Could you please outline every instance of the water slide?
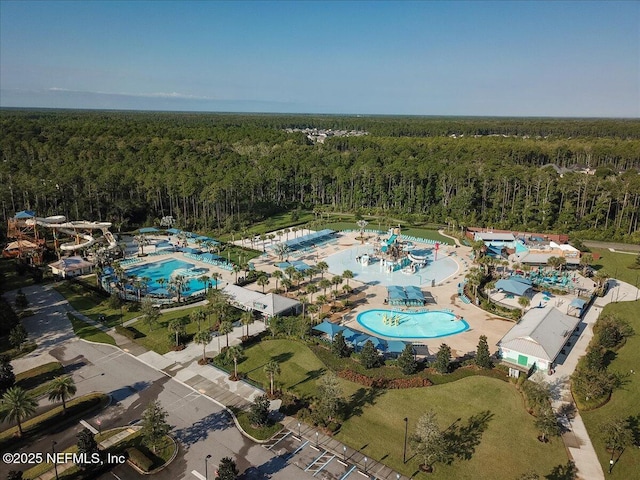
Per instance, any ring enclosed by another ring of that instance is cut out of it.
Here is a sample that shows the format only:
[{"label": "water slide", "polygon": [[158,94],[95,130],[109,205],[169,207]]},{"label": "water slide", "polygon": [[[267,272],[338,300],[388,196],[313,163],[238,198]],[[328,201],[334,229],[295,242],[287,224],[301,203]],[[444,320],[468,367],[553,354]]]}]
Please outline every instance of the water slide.
[{"label": "water slide", "polygon": [[74,251],[86,248],[94,244],[98,240],[88,233],[81,233],[77,230],[90,230],[99,229],[108,243],[108,249],[116,248],[117,243],[112,233],[107,230],[112,226],[110,222],[67,221],[65,216],[59,215],[44,218],[40,217],[35,217],[26,221],[27,224],[34,224],[62,232],[72,237],[76,237],[76,241],[65,243],[60,245],[60,249],[64,251]]}]

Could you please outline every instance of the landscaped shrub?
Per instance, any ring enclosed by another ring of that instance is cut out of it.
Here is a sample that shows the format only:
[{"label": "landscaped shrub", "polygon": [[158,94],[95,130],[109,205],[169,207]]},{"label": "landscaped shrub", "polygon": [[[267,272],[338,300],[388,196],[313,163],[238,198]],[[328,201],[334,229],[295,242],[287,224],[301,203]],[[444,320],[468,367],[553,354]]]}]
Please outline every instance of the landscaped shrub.
[{"label": "landscaped shrub", "polygon": [[137,467],[146,472],[150,471],[154,461],[149,458],[142,452],[138,449],[134,447],[128,449],[127,448],[128,460],[137,466]]},{"label": "landscaped shrub", "polygon": [[131,327],[126,327],[118,325],[115,328],[116,333],[120,334],[130,339],[135,339],[143,337],[144,335],[136,329]]},{"label": "landscaped shrub", "polygon": [[342,378],[368,387],[394,389],[415,388],[431,386],[433,384],[428,378],[417,376],[406,378],[390,378],[372,377],[346,369],[338,372],[338,376]]}]

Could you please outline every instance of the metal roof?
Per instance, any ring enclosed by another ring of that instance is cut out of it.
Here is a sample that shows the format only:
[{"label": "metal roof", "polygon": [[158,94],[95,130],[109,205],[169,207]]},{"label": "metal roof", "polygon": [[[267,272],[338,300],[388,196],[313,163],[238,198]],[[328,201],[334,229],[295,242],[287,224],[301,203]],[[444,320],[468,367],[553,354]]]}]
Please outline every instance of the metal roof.
[{"label": "metal roof", "polygon": [[509,278],[511,279],[501,279],[496,282],[495,287],[500,290],[520,296],[524,295],[527,291],[531,289],[531,285]]},{"label": "metal roof", "polygon": [[571,334],[581,319],[566,315],[553,306],[543,308],[534,308],[528,311],[522,318],[497,344],[502,348],[506,348],[520,353],[534,356],[551,362],[555,360]]}]

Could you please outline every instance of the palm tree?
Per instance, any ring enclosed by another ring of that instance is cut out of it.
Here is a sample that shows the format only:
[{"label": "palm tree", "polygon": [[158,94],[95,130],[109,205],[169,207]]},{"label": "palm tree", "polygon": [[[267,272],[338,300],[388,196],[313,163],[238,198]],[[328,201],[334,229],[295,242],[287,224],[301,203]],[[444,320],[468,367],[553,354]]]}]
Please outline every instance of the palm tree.
[{"label": "palm tree", "polygon": [[201,322],[205,320],[207,316],[205,312],[201,309],[199,309],[191,312],[189,316],[191,322],[196,322],[199,330],[201,329]]},{"label": "palm tree", "polygon": [[63,413],[66,413],[66,400],[72,397],[76,393],[77,389],[74,381],[71,376],[60,376],[53,379],[50,383],[48,391],[48,398],[50,402],[62,401],[63,409]]},{"label": "palm tree", "polygon": [[294,275],[297,271],[295,267],[291,266],[288,266],[284,271],[284,272],[290,280],[293,280],[294,279]]},{"label": "palm tree", "polygon": [[286,292],[289,292],[290,288],[292,287],[293,283],[289,278],[283,278],[282,283],[283,287],[285,288]]},{"label": "palm tree", "polygon": [[327,269],[329,268],[327,263],[324,261],[319,261],[316,266],[317,270],[321,273],[321,279],[324,279],[324,273],[329,270]]},{"label": "palm tree", "polygon": [[274,377],[280,374],[281,370],[278,361],[272,360],[265,365],[264,369],[265,373],[269,376],[270,380],[270,391],[272,397],[274,393]]},{"label": "palm tree", "polygon": [[364,230],[368,223],[366,220],[362,219],[356,222],[358,227],[360,228],[360,234],[361,244],[364,244]]},{"label": "palm tree", "polygon": [[245,325],[247,328],[246,336],[249,337],[249,325],[253,324],[255,320],[254,317],[253,313],[250,311],[246,311],[242,313],[241,318],[242,325]]},{"label": "palm tree", "polygon": [[330,280],[328,279],[321,279],[319,283],[318,284],[319,287],[323,289],[323,295],[326,295],[326,290],[331,287],[332,284]]},{"label": "palm tree", "polygon": [[238,360],[242,357],[243,352],[243,348],[239,345],[234,345],[227,349],[225,354],[227,358],[232,358],[234,363],[234,378],[237,379],[238,377],[237,368],[237,364]]},{"label": "palm tree", "polygon": [[593,255],[589,253],[585,253],[581,255],[580,260],[580,264],[583,268],[583,275],[586,275],[587,271],[589,267],[594,261]]},{"label": "palm tree", "polygon": [[202,362],[204,365],[207,361],[206,356],[206,347],[211,339],[211,335],[210,331],[206,330],[199,330],[194,337],[194,343],[203,345],[203,353]]},{"label": "palm tree", "polygon": [[283,261],[284,259],[288,254],[290,250],[289,246],[285,243],[279,243],[274,247],[274,251],[275,253],[278,257],[280,261]]},{"label": "palm tree", "polygon": [[311,283],[306,286],[306,291],[309,295],[310,304],[311,303],[313,303],[313,294],[318,292],[319,289],[317,285],[313,283]]},{"label": "palm tree", "polygon": [[337,295],[338,286],[342,284],[343,280],[343,279],[341,276],[337,275],[331,278],[331,284],[335,286],[334,291]]},{"label": "palm tree", "polygon": [[215,282],[214,287],[217,291],[219,282],[217,281],[221,278],[221,274],[217,272],[212,272],[211,275],[211,279]]},{"label": "palm tree", "polygon": [[207,275],[203,275],[197,278],[202,283],[204,284],[205,290],[205,295],[207,294],[208,286],[210,279],[211,278]]},{"label": "palm tree", "polygon": [[140,255],[144,257],[144,246],[149,244],[149,240],[147,239],[145,235],[141,234],[134,237],[134,241],[139,244],[138,245],[140,249]]},{"label": "palm tree", "polygon": [[258,278],[256,282],[258,285],[262,287],[262,292],[264,295],[265,291],[265,287],[269,284],[269,279],[267,275],[263,273],[258,276]]},{"label": "palm tree", "polygon": [[169,322],[168,327],[169,331],[175,334],[175,342],[177,348],[179,345],[179,336],[185,332],[185,327],[184,322],[181,317],[173,320]]},{"label": "palm tree", "polygon": [[278,282],[283,279],[284,275],[282,271],[281,270],[277,270],[273,272],[272,275],[275,279],[276,284],[275,286],[276,292],[278,289]]},{"label": "palm tree", "polygon": [[299,270],[295,270],[294,274],[293,272],[293,278],[291,279],[295,280],[296,284],[296,288],[299,288],[301,280],[303,279],[303,274]]},{"label": "palm tree", "polygon": [[169,291],[175,292],[177,296],[178,303],[180,303],[181,298],[181,294],[185,291],[186,287],[186,282],[184,276],[180,275],[176,275],[173,279],[170,280],[168,286]]},{"label": "palm tree", "polygon": [[16,421],[20,437],[23,433],[22,428],[22,420],[28,417],[34,413],[37,406],[37,402],[30,394],[20,387],[16,386],[10,388],[5,392],[0,400],[0,420]]},{"label": "palm tree", "polygon": [[232,332],[233,330],[233,325],[231,321],[225,320],[221,322],[221,323],[218,331],[219,335],[226,335],[226,346],[228,349],[229,345],[229,341],[228,334]]},{"label": "palm tree", "polygon": [[314,304],[310,304],[307,308],[308,313],[309,311],[310,316],[313,321],[314,325],[316,319],[314,314],[315,314],[319,311],[319,307],[318,306]]},{"label": "palm tree", "polygon": [[348,270],[344,270],[343,275],[342,273],[342,278],[346,280],[347,285],[349,285],[349,279],[353,279],[354,277],[354,275],[352,271]]},{"label": "palm tree", "polygon": [[232,271],[234,272],[235,276],[235,281],[234,283],[238,284],[238,273],[242,271],[242,267],[241,266],[237,264],[233,264]]}]

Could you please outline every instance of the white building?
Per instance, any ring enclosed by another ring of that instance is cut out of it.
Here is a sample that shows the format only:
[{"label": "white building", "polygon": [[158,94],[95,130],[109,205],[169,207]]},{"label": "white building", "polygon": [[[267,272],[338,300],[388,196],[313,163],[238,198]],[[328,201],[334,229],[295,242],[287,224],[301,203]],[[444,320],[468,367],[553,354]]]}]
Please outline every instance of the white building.
[{"label": "white building", "polygon": [[60,260],[49,265],[53,274],[65,278],[70,278],[91,273],[95,264],[78,256],[73,256],[71,257],[67,257]]},{"label": "white building", "polygon": [[550,369],[571,336],[574,330],[580,321],[580,318],[569,316],[554,307],[546,307],[544,308],[533,308],[527,312],[517,324],[498,342],[499,352],[504,362],[514,366],[512,373],[516,370],[523,371],[528,371],[533,367],[545,371]]}]

